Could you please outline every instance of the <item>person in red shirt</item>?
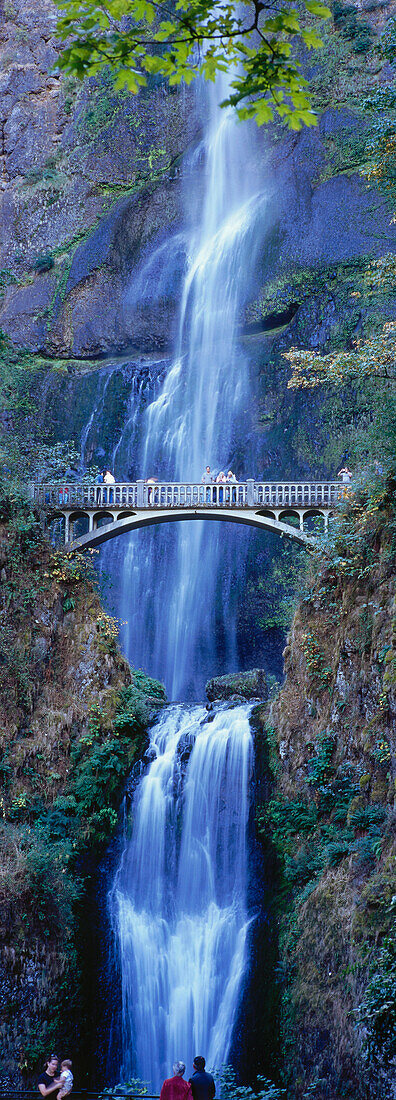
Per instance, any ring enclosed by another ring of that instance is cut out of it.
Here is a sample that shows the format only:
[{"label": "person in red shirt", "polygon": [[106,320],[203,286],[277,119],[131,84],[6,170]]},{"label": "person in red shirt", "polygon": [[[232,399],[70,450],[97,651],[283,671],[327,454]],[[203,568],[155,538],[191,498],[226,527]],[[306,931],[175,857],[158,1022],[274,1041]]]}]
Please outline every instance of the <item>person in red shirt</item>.
[{"label": "person in red shirt", "polygon": [[192,1100],[192,1093],[191,1086],[183,1077],[185,1070],[185,1064],[181,1061],[177,1061],[173,1066],[173,1077],[165,1080],[162,1086],[160,1096],[160,1100]]}]

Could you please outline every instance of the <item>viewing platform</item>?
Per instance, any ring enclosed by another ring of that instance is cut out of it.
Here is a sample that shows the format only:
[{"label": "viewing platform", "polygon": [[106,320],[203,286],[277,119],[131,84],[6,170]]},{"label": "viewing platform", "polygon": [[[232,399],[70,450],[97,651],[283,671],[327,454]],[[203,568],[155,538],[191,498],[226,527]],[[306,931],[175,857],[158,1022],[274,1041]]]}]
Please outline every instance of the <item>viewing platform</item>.
[{"label": "viewing platform", "polygon": [[329,517],[348,491],[348,487],[337,482],[263,482],[248,478],[245,482],[218,484],[159,482],[154,483],[141,480],[132,483],[118,482],[113,484],[69,483],[29,484],[29,497],[35,505],[46,512],[46,522],[50,527],[56,523],[61,526],[60,540],[70,549],[82,549],[96,546],[122,533],[153,524],[178,520],[207,519],[243,523],[265,529],[271,529],[307,545],[313,544],[313,533],[305,528],[309,516],[323,517],[323,530],[327,532]]}]

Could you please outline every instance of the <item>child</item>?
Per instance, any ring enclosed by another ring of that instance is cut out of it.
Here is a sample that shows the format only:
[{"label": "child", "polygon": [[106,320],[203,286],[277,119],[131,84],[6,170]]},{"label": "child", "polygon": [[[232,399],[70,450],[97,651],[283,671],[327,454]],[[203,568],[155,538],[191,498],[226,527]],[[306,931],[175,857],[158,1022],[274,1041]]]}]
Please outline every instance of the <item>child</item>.
[{"label": "child", "polygon": [[66,1059],[61,1062],[61,1071],[60,1076],[62,1084],[61,1088],[58,1094],[58,1098],[62,1098],[70,1094],[73,1087],[73,1073],[71,1072],[72,1062],[70,1059]]}]

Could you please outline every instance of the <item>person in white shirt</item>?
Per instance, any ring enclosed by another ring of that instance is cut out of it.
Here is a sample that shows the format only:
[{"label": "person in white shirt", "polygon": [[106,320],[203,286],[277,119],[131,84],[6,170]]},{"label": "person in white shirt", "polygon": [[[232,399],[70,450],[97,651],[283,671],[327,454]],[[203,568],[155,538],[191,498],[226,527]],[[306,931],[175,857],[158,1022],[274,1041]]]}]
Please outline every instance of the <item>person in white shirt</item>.
[{"label": "person in white shirt", "polygon": [[[107,485],[115,485],[115,478],[113,474],[112,474],[108,469],[104,475],[104,483]],[[114,494],[110,488],[109,493],[109,498],[108,502],[111,504],[113,502]],[[107,499],[106,502],[107,504]]]}]

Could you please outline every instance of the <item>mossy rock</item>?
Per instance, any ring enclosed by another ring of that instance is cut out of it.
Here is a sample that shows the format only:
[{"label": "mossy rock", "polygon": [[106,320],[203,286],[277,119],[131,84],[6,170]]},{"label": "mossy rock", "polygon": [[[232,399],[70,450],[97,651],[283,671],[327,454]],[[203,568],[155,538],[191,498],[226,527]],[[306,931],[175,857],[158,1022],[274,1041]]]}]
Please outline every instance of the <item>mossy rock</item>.
[{"label": "mossy rock", "polygon": [[268,689],[266,672],[262,669],[254,669],[252,670],[213,678],[207,682],[205,689],[209,701],[220,700],[244,701],[261,700],[266,700],[268,696]]}]

